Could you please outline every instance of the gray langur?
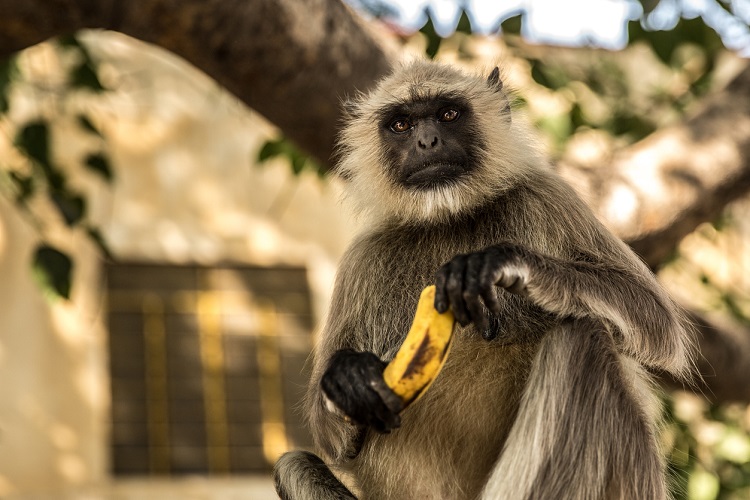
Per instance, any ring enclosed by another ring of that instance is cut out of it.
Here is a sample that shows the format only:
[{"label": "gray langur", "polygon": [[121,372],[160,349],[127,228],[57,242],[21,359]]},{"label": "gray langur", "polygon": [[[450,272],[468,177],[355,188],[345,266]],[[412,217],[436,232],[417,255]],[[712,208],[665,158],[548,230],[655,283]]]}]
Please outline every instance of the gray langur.
[{"label": "gray langur", "polygon": [[[346,104],[348,115],[340,135],[339,173],[346,179],[348,195],[367,223],[340,263],[329,317],[315,348],[312,378],[305,403],[308,420],[320,456],[300,451],[285,453],[274,468],[277,491],[282,499],[309,500],[358,497],[364,499],[662,499],[667,497],[665,463],[658,439],[659,404],[648,369],[685,377],[691,370],[692,336],[682,313],[635,254],[603,226],[567,184],[545,162],[524,128],[513,118],[497,67],[485,78],[468,75],[452,67],[429,62],[413,62],[397,68],[370,92]],[[440,312],[451,307],[459,324],[448,361],[430,389],[401,414],[381,376],[387,361],[393,358],[407,332],[421,289],[432,282],[437,286],[435,305]]]}]

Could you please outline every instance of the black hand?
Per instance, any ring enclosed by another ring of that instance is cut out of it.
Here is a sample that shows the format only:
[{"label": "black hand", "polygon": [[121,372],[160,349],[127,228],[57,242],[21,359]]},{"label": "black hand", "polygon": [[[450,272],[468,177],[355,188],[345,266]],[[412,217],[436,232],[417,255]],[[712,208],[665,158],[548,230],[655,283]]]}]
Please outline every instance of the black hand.
[{"label": "black hand", "polygon": [[483,251],[457,256],[439,269],[435,277],[436,287],[435,308],[443,313],[451,306],[457,321],[464,326],[473,321],[486,338],[491,337],[490,328],[488,316],[485,307],[495,314],[501,313],[501,307],[497,298],[495,286],[500,286],[513,293],[526,295],[529,276],[528,254],[518,246],[505,244],[487,248]]},{"label": "black hand", "polygon": [[386,364],[371,352],[357,352],[349,349],[336,352],[332,357],[328,367],[321,380],[321,387],[327,398],[342,412],[356,424],[372,426],[377,432],[386,433],[400,426],[400,412],[403,404],[385,383],[383,373]]}]

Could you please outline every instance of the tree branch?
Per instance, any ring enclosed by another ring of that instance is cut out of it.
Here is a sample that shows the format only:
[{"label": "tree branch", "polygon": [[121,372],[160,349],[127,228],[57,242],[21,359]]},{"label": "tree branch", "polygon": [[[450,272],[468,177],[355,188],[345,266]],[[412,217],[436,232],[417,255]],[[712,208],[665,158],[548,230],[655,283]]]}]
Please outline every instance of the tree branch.
[{"label": "tree branch", "polygon": [[340,99],[359,89],[364,90],[389,70],[389,62],[384,53],[365,28],[340,1],[320,0],[297,1],[293,0],[108,0],[0,0],[0,60],[14,52],[54,36],[71,33],[82,28],[102,28],[111,29],[160,46],[184,58],[208,74],[249,106],[281,128],[288,137],[325,164],[329,164],[340,114]]},{"label": "tree branch", "polygon": [[701,223],[716,219],[727,204],[750,191],[750,66],[747,66],[726,88],[707,98],[699,110],[683,123],[658,131],[641,141],[618,152],[611,164],[587,171],[573,165],[560,165],[561,172],[572,179],[597,214],[653,268],[657,268],[675,249],[678,243]]}]

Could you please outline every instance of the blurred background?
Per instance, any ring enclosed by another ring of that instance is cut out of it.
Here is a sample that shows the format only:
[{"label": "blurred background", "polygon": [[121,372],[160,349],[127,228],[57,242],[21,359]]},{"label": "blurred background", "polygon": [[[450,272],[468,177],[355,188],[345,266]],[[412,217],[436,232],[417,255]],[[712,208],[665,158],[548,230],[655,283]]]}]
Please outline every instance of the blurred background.
[{"label": "blurred background", "polygon": [[[305,72],[331,59],[348,66],[345,91],[362,90],[393,61],[417,57],[432,58],[484,73],[499,63],[514,94],[514,108],[534,124],[551,160],[593,206],[601,218],[639,252],[700,326],[704,383],[687,389],[665,379],[663,396],[668,415],[663,434],[677,499],[750,499],[750,196],[750,28],[750,0],[583,0],[571,1],[349,0],[346,9],[338,0],[226,2],[236,13],[213,22],[195,14],[193,1],[177,6],[155,0],[133,2],[140,12],[106,10],[106,21],[65,24],[68,12],[36,0],[23,4],[0,0],[0,123],[0,499],[93,498],[275,498],[269,475],[275,459],[287,449],[311,446],[297,405],[307,378],[307,358],[328,303],[337,262],[358,225],[339,202],[340,181],[327,173],[341,92],[325,101]],[[272,40],[274,48],[226,58],[241,47],[206,38],[191,44],[181,41],[198,35],[179,27],[188,18],[213,33]],[[299,73],[279,70],[268,59],[288,61]],[[239,29],[243,16],[266,28]],[[362,38],[336,38],[346,28]],[[204,58],[197,44],[214,50]],[[286,87],[300,80],[301,93]],[[256,62],[258,73],[242,69]]]}]

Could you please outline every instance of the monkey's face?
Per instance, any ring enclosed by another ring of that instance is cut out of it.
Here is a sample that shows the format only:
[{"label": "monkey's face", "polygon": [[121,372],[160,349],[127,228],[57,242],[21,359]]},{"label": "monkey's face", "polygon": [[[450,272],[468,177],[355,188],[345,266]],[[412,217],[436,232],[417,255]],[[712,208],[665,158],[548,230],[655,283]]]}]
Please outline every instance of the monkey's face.
[{"label": "monkey's face", "polygon": [[483,141],[477,132],[472,109],[466,99],[457,96],[443,95],[425,99],[413,100],[390,105],[383,110],[379,131],[386,159],[385,166],[392,180],[408,189],[425,190],[434,189],[453,184],[471,174],[473,167],[477,165]]},{"label": "monkey's face", "polygon": [[528,166],[539,164],[534,149],[523,131],[511,117],[509,102],[497,68],[487,77],[466,74],[452,67],[432,62],[414,61],[396,68],[371,91],[345,103],[346,117],[339,134],[337,171],[346,181],[346,192],[355,209],[376,219],[395,218],[404,221],[439,222],[458,214],[466,213],[514,185],[518,177],[524,176]]}]

